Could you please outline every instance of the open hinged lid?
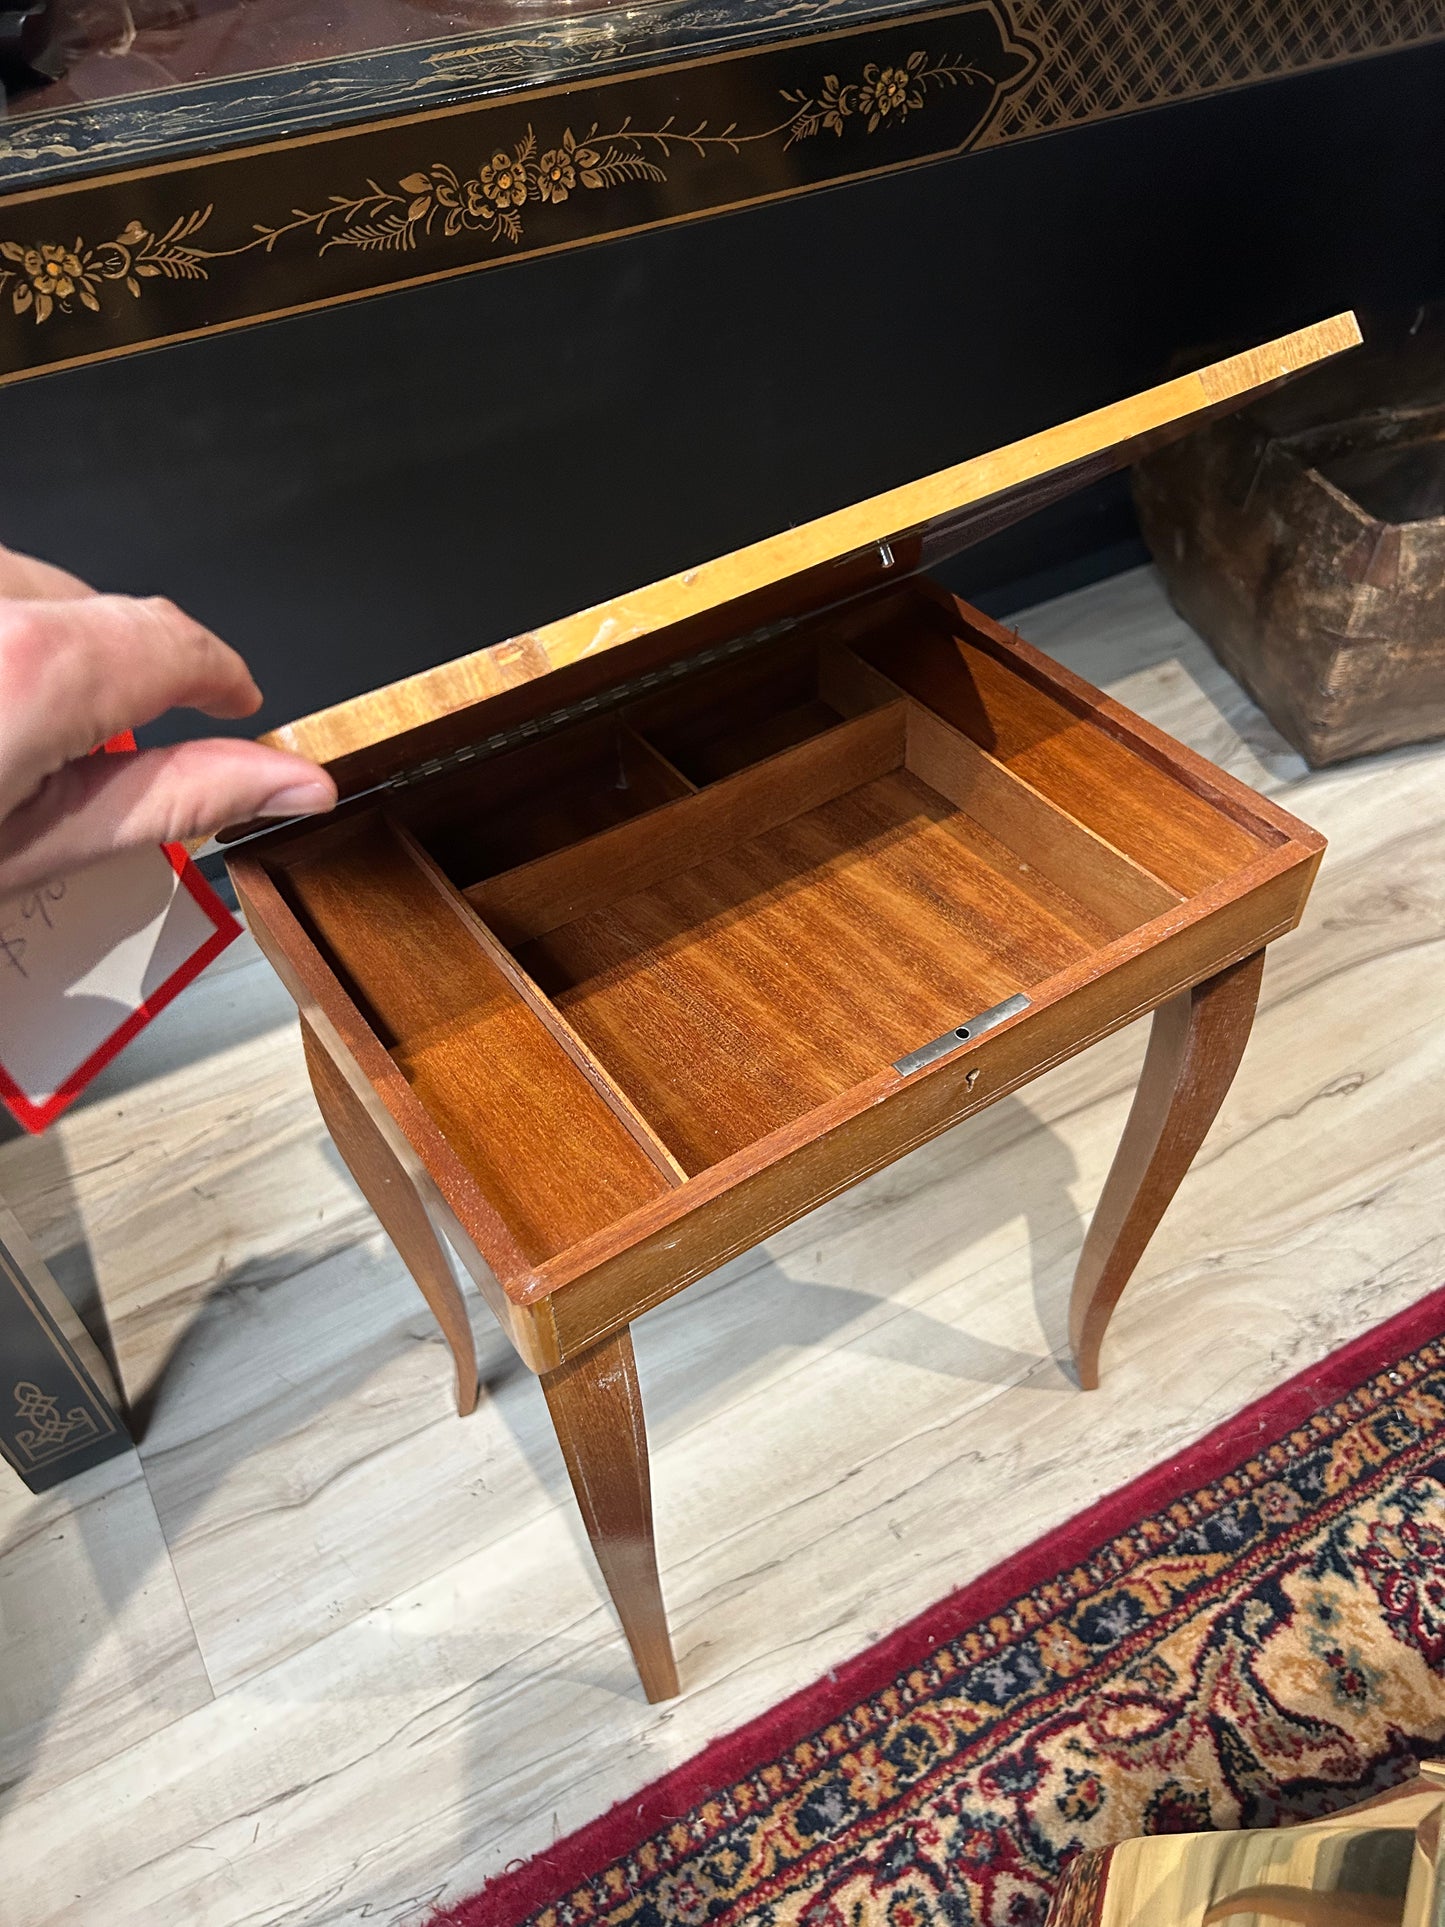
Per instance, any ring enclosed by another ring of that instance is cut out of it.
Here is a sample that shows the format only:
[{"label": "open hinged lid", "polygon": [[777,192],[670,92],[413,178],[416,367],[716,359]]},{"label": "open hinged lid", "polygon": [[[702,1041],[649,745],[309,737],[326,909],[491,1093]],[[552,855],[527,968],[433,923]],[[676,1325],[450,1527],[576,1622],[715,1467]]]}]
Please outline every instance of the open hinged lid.
[{"label": "open hinged lid", "polygon": [[1348,312],[622,596],[286,725],[264,739],[330,767],[344,798],[501,750],[516,740],[587,713],[623,686],[647,688],[681,664],[714,660],[717,652],[935,564],[1361,340],[1354,316]]}]

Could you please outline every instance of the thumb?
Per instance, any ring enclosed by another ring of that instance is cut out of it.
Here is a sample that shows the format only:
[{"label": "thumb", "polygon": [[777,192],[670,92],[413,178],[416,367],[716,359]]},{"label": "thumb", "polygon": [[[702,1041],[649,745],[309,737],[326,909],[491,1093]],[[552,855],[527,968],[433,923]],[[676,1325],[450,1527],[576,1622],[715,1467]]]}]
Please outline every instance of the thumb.
[{"label": "thumb", "polygon": [[98,755],[71,762],[47,778],[37,791],[0,824],[0,896],[85,866],[118,851],[165,842],[191,841],[206,837],[224,825],[259,817],[312,815],[332,808],[336,801],[336,786],[323,770],[304,759],[251,742],[215,738],[132,754]]}]

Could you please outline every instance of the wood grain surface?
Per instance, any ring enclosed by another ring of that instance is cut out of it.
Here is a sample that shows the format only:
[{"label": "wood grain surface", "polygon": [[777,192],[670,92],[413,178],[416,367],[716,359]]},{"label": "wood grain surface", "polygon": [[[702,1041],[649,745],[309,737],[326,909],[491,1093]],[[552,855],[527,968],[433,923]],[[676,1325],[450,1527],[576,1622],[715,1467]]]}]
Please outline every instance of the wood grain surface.
[{"label": "wood grain surface", "polygon": [[729,849],[751,836],[774,828],[902,764],[905,752],[905,706],[899,701],[890,708],[822,732],[677,801],[554,853],[476,884],[464,893],[482,916],[509,943],[523,943]]},{"label": "wood grain surface", "polygon": [[290,867],[288,883],[422,1104],[504,1217],[523,1253],[533,1260],[551,1255],[666,1189],[666,1180],[594,1087],[436,892],[399,840],[381,824],[316,858]]},{"label": "wood grain surface", "polygon": [[455,1364],[457,1412],[463,1417],[475,1409],[478,1391],[476,1350],[465,1300],[415,1185],[330,1054],[303,1017],[301,1031],[308,1074],[317,1103],[334,1143],[407,1267],[446,1337]]},{"label": "wood grain surface", "polygon": [[[923,582],[811,627],[781,651],[738,660],[622,712],[424,787],[401,804],[408,824],[459,873],[451,879],[406,828],[386,839],[372,816],[279,833],[240,860],[268,943],[342,1026],[371,1026],[377,1090],[447,1200],[469,1268],[501,1280],[529,1358],[569,1355],[768,1231],[1027,1077],[1029,1058],[1048,1064],[1258,947],[1296,921],[1322,846],[1313,832],[1042,658],[1009,633]],[[524,852],[532,798],[545,816],[562,778],[572,841],[458,891],[480,856],[475,828],[504,802]],[[890,1066],[906,1052],[1023,989],[1029,1012],[904,1083]],[[664,776],[640,813],[601,829],[584,778],[612,786],[624,737],[633,759],[658,756]],[[310,923],[311,938],[251,872],[269,862]],[[528,1116],[520,1134],[496,1131],[501,1087]],[[769,756],[777,714],[814,733]],[[500,1000],[481,1023],[473,978]]]},{"label": "wood grain surface", "polygon": [[658,1571],[652,1512],[649,1453],[631,1333],[625,1328],[595,1348],[542,1377],[542,1386],[588,1537],[621,1622],[649,1702],[675,1697],[679,1687]]},{"label": "wood grain surface", "polygon": [[522,953],[531,973],[650,1117],[685,1167],[695,1172],[757,1141],[879,1072],[907,1051],[1089,953],[1090,941],[1074,926],[1069,899],[1032,888],[1004,844],[906,770],[865,781],[842,796],[535,941]]}]

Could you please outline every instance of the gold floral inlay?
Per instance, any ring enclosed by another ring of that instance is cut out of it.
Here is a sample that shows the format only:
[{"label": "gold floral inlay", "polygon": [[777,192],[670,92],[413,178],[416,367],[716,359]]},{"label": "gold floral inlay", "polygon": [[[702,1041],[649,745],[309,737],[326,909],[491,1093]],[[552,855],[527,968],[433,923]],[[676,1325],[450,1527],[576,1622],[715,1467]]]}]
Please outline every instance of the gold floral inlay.
[{"label": "gold floral inlay", "polygon": [[476,233],[496,244],[519,245],[529,224],[579,192],[608,192],[639,184],[665,185],[672,156],[681,150],[702,158],[769,143],[788,148],[828,132],[840,137],[855,128],[866,137],[897,126],[927,106],[930,95],[964,86],[993,85],[992,75],[960,56],[934,56],[918,50],[896,65],[868,62],[853,81],[828,74],[814,92],[780,90],[788,112],[774,127],[742,134],[734,121],[712,132],[708,120],[684,130],[673,117],[652,129],[634,127],[630,116],[606,133],[595,122],[580,136],[568,125],[543,149],[532,128],[509,149],[497,148],[466,179],[442,161],[418,168],[387,187],[373,179],[357,194],[333,194],[317,209],[291,209],[291,218],[273,225],[256,223],[250,237],[230,248],[208,248],[199,238],[215,212],[213,204],[190,211],[159,233],[134,219],[110,240],[31,243],[0,241],[0,300],[7,294],[12,313],[42,325],[55,313],[100,312],[107,289],[121,289],[140,299],[147,281],[209,280],[210,264],[255,252],[270,254],[294,237],[309,238],[318,256],[338,247],[364,251],[409,251],[427,237]]}]

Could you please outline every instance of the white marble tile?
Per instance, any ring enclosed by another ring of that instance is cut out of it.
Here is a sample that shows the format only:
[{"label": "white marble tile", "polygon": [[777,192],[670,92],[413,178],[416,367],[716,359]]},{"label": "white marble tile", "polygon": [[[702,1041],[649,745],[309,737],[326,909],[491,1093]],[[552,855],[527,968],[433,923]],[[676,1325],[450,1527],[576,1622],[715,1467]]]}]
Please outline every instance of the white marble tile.
[{"label": "white marble tile", "polygon": [[1079,1395],[1061,1361],[1068,1275],[1127,1107],[1144,1029],[1110,1040],[815,1214],[641,1323],[636,1336],[653,1436],[660,1547],[687,1692],[668,1708],[645,1707],[592,1573],[535,1385],[501,1371],[501,1341],[485,1339],[496,1382],[474,1420],[449,1417],[446,1362],[408,1285],[323,1150],[273,989],[243,960],[215,994],[226,1021],[173,1041],[74,1121],[71,1183],[42,1171],[37,1211],[64,1238],[83,1225],[130,1379],[160,1383],[144,1464],[218,1696],[50,1790],[24,1789],[0,1823],[0,1858],[26,1927],[121,1927],[376,1923],[408,1927],[789,1692],[1445,1278],[1445,1118],[1437,990],[1445,922],[1445,753],[1419,749],[1309,777],[1138,573],[1021,619],[1019,626],[1168,728],[1279,795],[1333,838],[1306,928],[1273,951],[1257,1031],[1226,1109],[1114,1320],[1101,1393]]}]

